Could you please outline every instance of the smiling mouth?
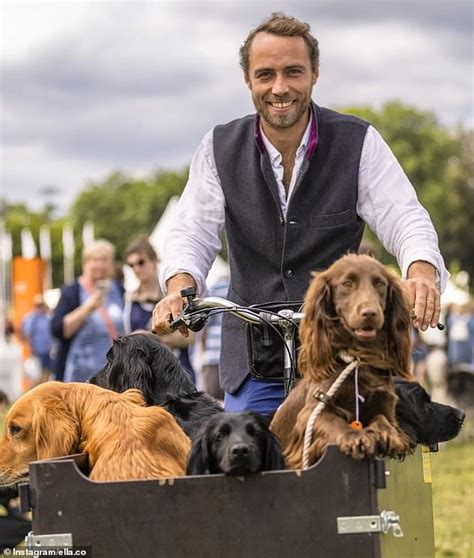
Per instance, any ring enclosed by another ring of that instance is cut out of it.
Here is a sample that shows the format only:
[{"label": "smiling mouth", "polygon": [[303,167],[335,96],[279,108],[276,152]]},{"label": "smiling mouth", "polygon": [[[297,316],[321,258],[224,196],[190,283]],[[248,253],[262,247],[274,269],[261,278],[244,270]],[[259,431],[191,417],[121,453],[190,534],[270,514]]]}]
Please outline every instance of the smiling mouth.
[{"label": "smiling mouth", "polygon": [[287,102],[269,102],[269,103],[273,108],[280,109],[285,109],[289,107],[293,104],[294,101],[289,101]]}]

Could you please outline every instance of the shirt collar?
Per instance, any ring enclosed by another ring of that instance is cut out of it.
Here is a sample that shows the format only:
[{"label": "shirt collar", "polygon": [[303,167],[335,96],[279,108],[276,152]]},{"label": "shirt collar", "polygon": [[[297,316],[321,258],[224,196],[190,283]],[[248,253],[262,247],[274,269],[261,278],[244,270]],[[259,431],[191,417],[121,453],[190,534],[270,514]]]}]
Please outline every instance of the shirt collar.
[{"label": "shirt collar", "polygon": [[[303,135],[298,151],[302,149],[306,150],[306,157],[309,161],[313,157],[318,143],[318,129],[317,120],[313,104],[310,104],[310,119]],[[272,163],[276,162],[281,155],[271,143],[265,135],[261,123],[260,116],[257,112],[255,123],[255,139],[258,149],[262,154],[266,152],[269,154]]]}]

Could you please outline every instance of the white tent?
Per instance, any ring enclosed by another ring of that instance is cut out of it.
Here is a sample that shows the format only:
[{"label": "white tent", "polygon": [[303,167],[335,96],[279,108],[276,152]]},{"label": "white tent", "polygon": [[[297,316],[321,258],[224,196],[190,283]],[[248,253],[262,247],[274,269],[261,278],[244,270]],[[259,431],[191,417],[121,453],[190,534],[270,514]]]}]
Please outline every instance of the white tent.
[{"label": "white tent", "polygon": [[[159,257],[164,251],[166,235],[174,219],[179,197],[174,195],[169,201],[160,219],[149,236],[149,240]],[[206,281],[208,288],[213,286],[220,278],[225,277],[229,275],[229,269],[228,265],[223,258],[218,255],[208,274]],[[137,289],[138,283],[135,274],[128,266],[124,266],[125,284],[126,291]]]}]

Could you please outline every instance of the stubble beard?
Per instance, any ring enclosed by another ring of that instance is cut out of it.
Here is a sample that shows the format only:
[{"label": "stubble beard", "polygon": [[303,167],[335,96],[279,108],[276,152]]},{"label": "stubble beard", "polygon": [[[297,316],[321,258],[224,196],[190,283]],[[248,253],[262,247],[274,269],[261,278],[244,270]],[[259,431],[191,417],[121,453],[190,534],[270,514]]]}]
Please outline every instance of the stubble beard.
[{"label": "stubble beard", "polygon": [[264,121],[271,126],[278,129],[288,129],[297,123],[308,111],[310,102],[310,96],[303,98],[299,106],[299,109],[295,111],[291,111],[290,113],[281,115],[274,115],[270,113],[267,102],[258,98],[252,94],[253,103],[257,112]]}]

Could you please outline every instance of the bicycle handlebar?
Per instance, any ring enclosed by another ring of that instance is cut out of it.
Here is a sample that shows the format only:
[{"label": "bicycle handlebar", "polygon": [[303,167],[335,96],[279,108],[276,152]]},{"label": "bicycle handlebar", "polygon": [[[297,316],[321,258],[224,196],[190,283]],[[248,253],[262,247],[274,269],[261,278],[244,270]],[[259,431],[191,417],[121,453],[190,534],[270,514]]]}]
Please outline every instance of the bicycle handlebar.
[{"label": "bicycle handlebar", "polygon": [[[194,331],[199,331],[205,324],[212,310],[221,310],[232,314],[245,321],[255,324],[270,322],[270,323],[284,327],[289,324],[294,325],[298,324],[302,319],[305,314],[287,309],[280,310],[278,313],[271,312],[263,308],[241,306],[229,300],[219,297],[206,297],[201,299],[196,298],[188,303],[177,318],[170,324],[174,330],[182,324]],[[262,313],[266,314],[264,318],[259,315]]]}]

